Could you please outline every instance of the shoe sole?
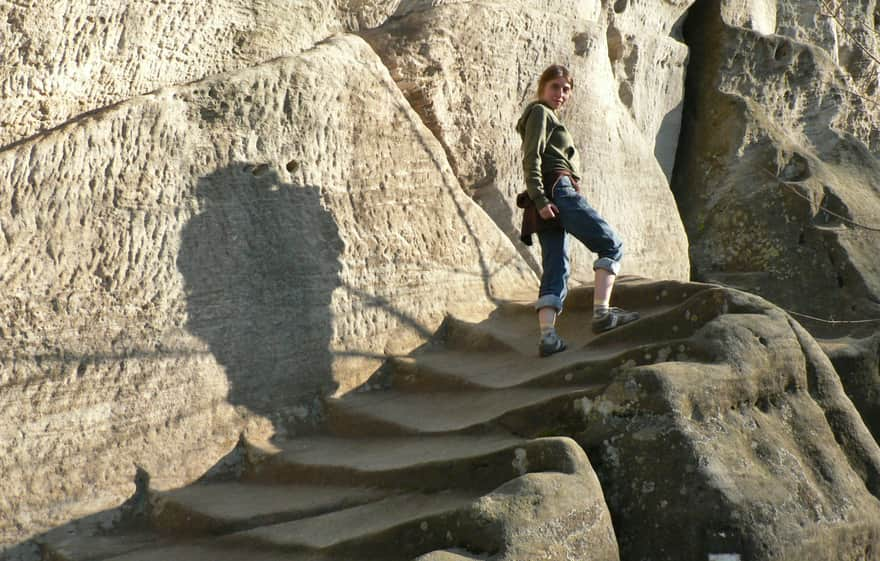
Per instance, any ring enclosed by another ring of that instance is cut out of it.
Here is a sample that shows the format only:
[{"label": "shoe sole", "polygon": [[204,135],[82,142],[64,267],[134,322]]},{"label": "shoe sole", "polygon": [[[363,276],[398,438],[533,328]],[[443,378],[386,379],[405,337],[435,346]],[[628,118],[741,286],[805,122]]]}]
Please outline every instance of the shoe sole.
[{"label": "shoe sole", "polygon": [[539,356],[543,358],[543,357],[547,357],[552,355],[563,351],[567,349],[567,345],[564,343],[559,348],[548,351],[545,351],[543,347],[539,347]]},{"label": "shoe sole", "polygon": [[634,322],[642,318],[639,316],[630,320],[622,322],[615,323],[609,326],[597,327],[594,325],[591,326],[593,333],[596,334],[603,333],[620,327]]}]

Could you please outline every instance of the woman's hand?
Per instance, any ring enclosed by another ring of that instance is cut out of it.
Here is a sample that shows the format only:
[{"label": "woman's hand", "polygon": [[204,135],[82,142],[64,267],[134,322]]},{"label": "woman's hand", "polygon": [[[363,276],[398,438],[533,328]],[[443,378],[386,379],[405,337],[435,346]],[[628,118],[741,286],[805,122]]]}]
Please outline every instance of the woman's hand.
[{"label": "woman's hand", "polygon": [[539,214],[543,220],[549,220],[558,216],[559,211],[555,204],[550,203],[539,210]]}]

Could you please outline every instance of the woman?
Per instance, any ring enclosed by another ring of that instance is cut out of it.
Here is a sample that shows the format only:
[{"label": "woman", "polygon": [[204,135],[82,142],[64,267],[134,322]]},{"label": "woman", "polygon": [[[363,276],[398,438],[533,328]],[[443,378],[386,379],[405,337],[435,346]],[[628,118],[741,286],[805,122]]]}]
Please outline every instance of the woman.
[{"label": "woman", "polygon": [[569,100],[573,86],[572,76],[564,66],[552,65],[541,74],[538,86],[538,99],[526,106],[516,128],[522,138],[522,160],[528,196],[537,208],[542,223],[537,227],[542,253],[543,272],[536,307],[541,334],[538,353],[543,357],[562,351],[567,347],[555,330],[556,317],[563,309],[570,269],[567,232],[599,256],[593,264],[595,276],[592,328],[597,334],[639,319],[639,314],[610,306],[611,293],[622,255],[622,243],[611,228],[579,193],[579,159],[572,137],[555,113]]}]

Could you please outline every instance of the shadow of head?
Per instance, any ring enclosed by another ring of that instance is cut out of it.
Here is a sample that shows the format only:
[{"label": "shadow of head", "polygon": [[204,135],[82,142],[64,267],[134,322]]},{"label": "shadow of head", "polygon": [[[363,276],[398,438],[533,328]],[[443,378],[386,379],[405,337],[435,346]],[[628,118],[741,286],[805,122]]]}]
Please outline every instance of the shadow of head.
[{"label": "shadow of head", "polygon": [[188,331],[205,341],[219,364],[224,368],[229,381],[228,401],[284,425],[307,422],[315,412],[316,397],[334,391],[329,344],[333,333],[330,308],[333,290],[339,286],[340,257],[343,247],[333,216],[322,206],[318,187],[285,182],[270,166],[236,163],[199,178],[197,186],[198,211],[183,228],[177,264],[185,282]]}]

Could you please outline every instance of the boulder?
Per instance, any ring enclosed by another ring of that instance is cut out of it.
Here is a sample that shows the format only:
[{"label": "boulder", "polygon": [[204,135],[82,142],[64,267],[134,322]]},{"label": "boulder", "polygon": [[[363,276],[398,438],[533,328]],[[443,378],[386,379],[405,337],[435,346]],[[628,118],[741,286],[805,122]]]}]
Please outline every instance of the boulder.
[{"label": "boulder", "polygon": [[718,559],[797,559],[826,560],[870,558],[878,547],[880,507],[880,450],[844,391],[832,365],[811,335],[778,308],[755,296],[719,288],[700,289],[692,285],[686,290],[690,300],[661,317],[621,328],[611,350],[625,340],[634,351],[641,340],[643,352],[620,358],[614,379],[601,396],[582,402],[588,425],[577,438],[586,449],[602,483],[624,559],[683,560]]},{"label": "boulder", "polygon": [[119,502],[131,493],[137,465],[149,472],[157,489],[175,486],[198,477],[236,443],[242,431],[259,436],[306,428],[320,416],[320,396],[347,391],[363,383],[388,354],[405,353],[432,334],[450,309],[469,315],[485,313],[499,295],[535,284],[535,278],[491,220],[461,191],[439,144],[404,100],[382,63],[365,42],[354,36],[340,36],[299,55],[132,99],[0,151],[0,272],[4,318],[0,351],[2,402],[0,469],[0,543],[13,543],[36,531]]},{"label": "boulder", "polygon": [[[615,226],[625,243],[625,272],[653,277],[683,279],[688,276],[687,243],[663,169],[671,169],[674,140],[678,137],[677,108],[681,101],[684,46],[666,36],[686,6],[664,7],[659,19],[651,6],[624,8],[606,24],[606,9],[597,2],[542,2],[519,0],[502,4],[470,1],[441,3],[414,1],[402,2],[393,18],[364,34],[390,70],[404,94],[442,144],[460,183],[519,247],[521,255],[538,271],[540,260],[537,250],[530,251],[518,241],[521,212],[514,205],[515,194],[524,188],[520,156],[520,140],[514,128],[524,105],[534,97],[537,77],[551,63],[565,63],[575,75],[575,94],[561,115],[581,148],[584,196]],[[591,281],[593,256],[577,243],[573,252],[573,278]]]}]

